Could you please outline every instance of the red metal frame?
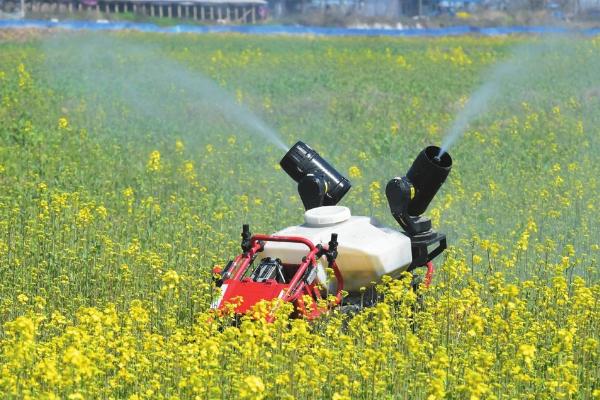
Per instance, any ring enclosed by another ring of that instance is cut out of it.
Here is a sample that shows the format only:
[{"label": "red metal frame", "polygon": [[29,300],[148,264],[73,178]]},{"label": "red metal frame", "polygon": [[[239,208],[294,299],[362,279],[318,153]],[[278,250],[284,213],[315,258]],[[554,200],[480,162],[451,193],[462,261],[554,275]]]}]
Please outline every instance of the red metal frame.
[{"label": "red metal frame", "polygon": [[426,265],[427,269],[424,282],[426,288],[428,288],[430,285],[432,281],[435,270],[433,263],[430,260]]},{"label": "red metal frame", "polygon": [[[246,252],[239,255],[235,258],[229,274],[231,278],[225,279],[222,284],[222,297],[215,306],[219,310],[227,309],[227,304],[236,304],[234,309],[236,313],[244,313],[248,311],[257,303],[262,300],[270,301],[279,298],[283,301],[293,303],[297,314],[309,319],[314,319],[330,308],[317,305],[322,298],[316,280],[308,284],[301,279],[305,272],[311,265],[316,267],[317,261],[316,256],[323,249],[328,250],[327,246],[316,247],[310,240],[303,237],[293,236],[275,236],[258,234],[250,237],[250,249]],[[256,282],[244,277],[254,260],[257,254],[263,251],[265,242],[288,242],[302,244],[308,247],[308,253],[302,260],[289,283],[279,283],[275,281]],[[335,260],[331,264],[337,283],[335,298],[335,306],[342,301],[343,279]],[[308,296],[313,300],[311,305],[305,305],[304,296]],[[272,312],[267,319],[272,321],[273,317]]]}]

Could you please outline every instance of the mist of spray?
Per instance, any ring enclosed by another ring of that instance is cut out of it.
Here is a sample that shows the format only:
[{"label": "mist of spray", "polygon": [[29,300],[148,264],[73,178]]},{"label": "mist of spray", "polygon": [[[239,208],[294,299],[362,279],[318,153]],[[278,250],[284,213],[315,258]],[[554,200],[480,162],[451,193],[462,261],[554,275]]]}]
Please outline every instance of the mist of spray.
[{"label": "mist of spray", "polygon": [[467,129],[472,121],[480,117],[487,112],[491,105],[495,103],[504,103],[514,101],[522,96],[525,91],[532,87],[535,79],[532,74],[537,70],[545,67],[549,60],[543,59],[545,52],[549,53],[553,52],[566,55],[568,51],[565,47],[565,42],[556,38],[548,38],[537,42],[530,42],[516,46],[507,59],[492,66],[484,76],[485,81],[470,95],[464,106],[455,117],[443,140],[438,157],[445,153],[463,134]]},{"label": "mist of spray", "polygon": [[451,126],[443,140],[438,157],[445,153],[463,133],[467,129],[469,122],[486,111],[491,100],[496,93],[501,83],[503,77],[508,75],[513,68],[509,63],[501,66],[497,73],[492,74],[492,78],[479,87],[468,99],[464,107],[456,116]]},{"label": "mist of spray", "polygon": [[83,35],[62,35],[51,38],[45,44],[49,78],[61,90],[71,91],[71,95],[84,100],[88,109],[89,118],[95,119],[95,114],[101,114],[113,121],[123,120],[126,113],[128,119],[138,121],[125,126],[129,130],[130,126],[144,127],[148,130],[164,136],[180,135],[195,136],[194,140],[208,139],[212,136],[225,130],[238,134],[250,134],[268,142],[285,151],[289,149],[275,130],[270,127],[247,106],[237,101],[232,94],[202,73],[170,58],[156,46],[127,40],[116,35],[87,34]]}]

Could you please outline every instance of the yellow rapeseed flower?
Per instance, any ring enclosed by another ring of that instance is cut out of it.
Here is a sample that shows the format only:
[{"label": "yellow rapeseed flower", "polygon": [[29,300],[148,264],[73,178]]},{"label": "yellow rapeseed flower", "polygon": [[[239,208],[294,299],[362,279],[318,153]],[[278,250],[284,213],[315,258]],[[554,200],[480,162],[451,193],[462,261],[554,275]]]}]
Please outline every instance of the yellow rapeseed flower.
[{"label": "yellow rapeseed flower", "polygon": [[184,152],[185,148],[185,146],[182,140],[177,139],[175,143],[175,149],[176,153],[181,154]]},{"label": "yellow rapeseed flower", "polygon": [[250,375],[243,379],[244,385],[240,389],[239,393],[241,398],[262,399],[264,396],[265,386],[261,378],[254,375]]},{"label": "yellow rapeseed flower", "polygon": [[160,171],[162,167],[161,162],[161,156],[159,151],[155,150],[150,153],[149,158],[147,164],[147,170],[151,172],[155,172]]},{"label": "yellow rapeseed flower", "polygon": [[350,178],[358,178],[362,176],[362,173],[359,167],[357,166],[351,166],[348,171],[348,174]]},{"label": "yellow rapeseed flower", "polygon": [[67,118],[66,117],[62,117],[58,119],[58,128],[60,129],[64,129],[68,128],[69,124],[69,122]]}]

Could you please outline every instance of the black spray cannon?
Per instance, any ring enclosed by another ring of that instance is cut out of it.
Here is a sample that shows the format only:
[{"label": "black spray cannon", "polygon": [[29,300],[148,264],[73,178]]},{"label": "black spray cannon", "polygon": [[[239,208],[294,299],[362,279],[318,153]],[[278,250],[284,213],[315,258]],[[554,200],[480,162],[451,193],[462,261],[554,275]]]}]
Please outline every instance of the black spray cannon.
[{"label": "black spray cannon", "polygon": [[336,205],[350,189],[351,185],[350,181],[343,176],[338,172],[314,150],[300,140],[287,153],[280,162],[282,169],[293,179],[298,183],[298,191],[306,210],[322,206]]},{"label": "black spray cannon", "polygon": [[[392,215],[411,239],[413,255],[413,266],[423,265],[441,253],[446,247],[446,236],[432,230],[430,219],[422,216],[433,198],[449,174],[452,164],[452,159],[448,153],[440,154],[440,147],[430,146],[421,151],[404,177],[396,177],[389,181],[386,187],[386,194]],[[439,247],[428,253],[428,247],[435,243],[439,243]]]}]

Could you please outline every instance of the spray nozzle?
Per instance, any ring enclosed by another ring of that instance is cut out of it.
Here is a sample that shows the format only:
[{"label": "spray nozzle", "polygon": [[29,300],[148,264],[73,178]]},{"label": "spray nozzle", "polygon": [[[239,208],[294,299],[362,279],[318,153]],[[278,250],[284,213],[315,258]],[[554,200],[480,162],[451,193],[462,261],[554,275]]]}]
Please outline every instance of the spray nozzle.
[{"label": "spray nozzle", "polygon": [[322,206],[334,205],[338,203],[351,187],[351,183],[337,171],[314,150],[304,143],[299,141],[287,152],[280,162],[282,169],[293,179],[298,183],[298,190],[306,210]]},{"label": "spray nozzle", "polygon": [[450,172],[453,160],[447,152],[441,153],[439,147],[429,146],[419,154],[404,177],[391,179],[386,188],[386,193],[392,213],[404,229],[410,234],[417,234],[429,230],[431,226],[430,221],[420,217],[424,212]]}]

